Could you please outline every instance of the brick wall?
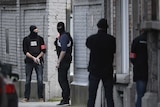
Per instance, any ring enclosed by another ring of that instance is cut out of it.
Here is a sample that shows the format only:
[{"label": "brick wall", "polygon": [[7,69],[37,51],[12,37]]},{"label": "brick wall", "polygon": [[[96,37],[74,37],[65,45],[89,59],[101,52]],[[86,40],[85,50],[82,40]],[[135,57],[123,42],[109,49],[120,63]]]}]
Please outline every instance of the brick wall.
[{"label": "brick wall", "polygon": [[[46,93],[47,93],[47,96],[45,97],[60,96],[61,96],[61,90],[58,83],[57,78],[57,69],[55,68],[57,60],[57,58],[55,50],[54,41],[58,33],[56,28],[57,24],[60,21],[64,21],[62,22],[66,23],[66,9],[69,9],[70,11],[70,0],[48,0],[49,2],[47,3],[48,19],[48,45],[47,43],[48,50],[47,54],[48,66],[47,65],[48,71],[47,69],[48,73],[48,87],[47,87],[48,89]],[[54,88],[54,92],[53,90]]]}]

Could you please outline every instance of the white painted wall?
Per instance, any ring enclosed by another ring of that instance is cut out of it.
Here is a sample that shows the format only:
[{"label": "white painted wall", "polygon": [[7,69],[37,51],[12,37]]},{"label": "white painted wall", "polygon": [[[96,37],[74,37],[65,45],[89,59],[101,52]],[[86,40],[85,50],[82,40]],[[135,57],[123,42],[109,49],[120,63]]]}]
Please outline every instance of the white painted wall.
[{"label": "white painted wall", "polygon": [[48,82],[46,84],[46,99],[49,99],[55,97],[60,97],[61,95],[61,91],[60,87],[58,83],[57,69],[55,68],[57,60],[57,58],[55,50],[54,41],[58,33],[56,28],[57,24],[60,21],[64,21],[62,22],[66,23],[66,8],[69,8],[70,2],[70,0],[48,0],[47,3],[48,20],[48,42],[47,46],[48,50],[47,53],[48,67],[47,65],[48,71]]}]

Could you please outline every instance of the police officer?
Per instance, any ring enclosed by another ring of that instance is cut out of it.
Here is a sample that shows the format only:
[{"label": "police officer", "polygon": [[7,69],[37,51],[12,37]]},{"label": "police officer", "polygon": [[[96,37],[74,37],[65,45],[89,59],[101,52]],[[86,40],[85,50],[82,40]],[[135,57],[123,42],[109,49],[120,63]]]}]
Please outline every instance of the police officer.
[{"label": "police officer", "polygon": [[147,43],[147,31],[146,31],[143,29],[141,29],[141,34],[133,40],[131,48],[130,59],[133,65],[133,81],[136,82],[136,88],[137,94],[136,107],[141,107],[141,100],[144,95],[145,94],[148,80],[148,60]]},{"label": "police officer", "polygon": [[103,18],[99,20],[97,24],[98,30],[98,32],[97,33],[92,35],[87,38],[86,43],[87,48],[91,49],[90,50],[90,56],[88,69],[89,73],[89,89],[88,102],[87,107],[93,107],[95,106],[95,102],[98,86],[98,85],[101,79],[102,80],[104,88],[106,100],[107,100],[107,107],[114,107],[113,94],[113,64],[114,54],[116,50],[116,44],[115,37],[109,34],[107,34],[107,29],[108,27],[107,20]]},{"label": "police officer", "polygon": [[63,98],[59,104],[57,105],[69,105],[70,95],[70,89],[68,79],[68,71],[70,67],[70,64],[72,60],[72,49],[73,41],[69,33],[67,32],[65,32],[65,27],[63,22],[59,22],[57,25],[57,30],[59,33],[60,34],[59,37],[57,37],[55,42],[56,50],[58,58],[57,64],[56,66],[58,70],[58,81],[62,90],[62,98]]},{"label": "police officer", "polygon": [[44,63],[43,58],[43,56],[46,51],[46,46],[44,42],[44,39],[40,36],[38,34],[38,30],[36,26],[35,25],[31,25],[30,28],[30,34],[26,37],[24,37],[23,42],[23,51],[26,57],[25,58],[25,65],[26,81],[25,86],[24,99],[21,101],[25,102],[29,101],[30,95],[31,81],[31,77],[33,69],[35,69],[37,77],[38,94],[39,101],[43,102],[44,101],[43,98],[43,61]]}]

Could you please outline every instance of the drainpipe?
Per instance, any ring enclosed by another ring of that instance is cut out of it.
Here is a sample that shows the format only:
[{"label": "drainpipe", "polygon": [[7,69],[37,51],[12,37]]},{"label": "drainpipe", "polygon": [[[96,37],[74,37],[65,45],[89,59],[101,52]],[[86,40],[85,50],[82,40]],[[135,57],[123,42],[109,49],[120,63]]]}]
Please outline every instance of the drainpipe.
[{"label": "drainpipe", "polygon": [[129,19],[128,15],[129,17],[128,10],[128,0],[122,0],[121,2],[121,6],[122,12],[121,10],[122,14],[121,13],[122,17],[121,15],[122,20],[122,73],[129,73]]}]

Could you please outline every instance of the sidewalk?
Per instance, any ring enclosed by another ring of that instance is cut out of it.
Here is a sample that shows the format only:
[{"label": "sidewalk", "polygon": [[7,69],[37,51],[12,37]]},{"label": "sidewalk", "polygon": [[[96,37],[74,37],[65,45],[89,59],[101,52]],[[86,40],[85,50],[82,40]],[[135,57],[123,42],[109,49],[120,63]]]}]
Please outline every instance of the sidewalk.
[{"label": "sidewalk", "polygon": [[25,103],[19,102],[19,107],[57,107],[57,104],[60,102],[27,102]]},{"label": "sidewalk", "polygon": [[[38,102],[34,100],[32,100],[29,102],[21,102],[20,99],[18,104],[19,106],[17,107],[76,107],[74,106],[68,105],[70,106],[64,105],[56,105],[59,104],[60,101],[46,102]],[[71,103],[70,102],[70,104],[71,104]]]},{"label": "sidewalk", "polygon": [[[56,102],[30,102],[22,103],[24,102],[19,102],[19,106],[17,107],[61,107],[57,105],[59,102],[60,101]],[[64,105],[64,107],[65,107],[65,106]],[[71,107],[71,106],[70,105],[70,107]]]}]

